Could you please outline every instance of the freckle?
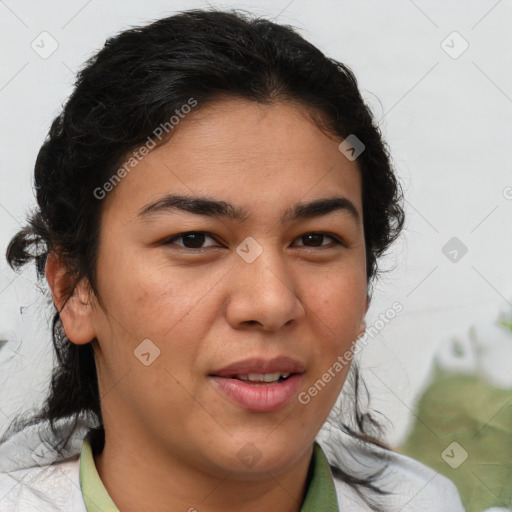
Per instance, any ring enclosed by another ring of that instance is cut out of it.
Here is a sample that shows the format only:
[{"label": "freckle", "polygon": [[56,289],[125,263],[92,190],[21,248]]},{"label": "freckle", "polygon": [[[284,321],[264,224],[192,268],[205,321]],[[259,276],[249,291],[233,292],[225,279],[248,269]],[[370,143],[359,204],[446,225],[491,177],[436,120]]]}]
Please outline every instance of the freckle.
[{"label": "freckle", "polygon": [[142,303],[146,302],[149,294],[148,293],[146,290],[141,290],[137,298],[137,303]]}]

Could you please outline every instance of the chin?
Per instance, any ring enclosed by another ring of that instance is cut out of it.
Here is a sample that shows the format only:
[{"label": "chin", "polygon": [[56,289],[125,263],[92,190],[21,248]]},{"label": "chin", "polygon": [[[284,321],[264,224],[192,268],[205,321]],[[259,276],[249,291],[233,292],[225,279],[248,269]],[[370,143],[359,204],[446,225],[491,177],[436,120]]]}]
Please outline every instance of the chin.
[{"label": "chin", "polygon": [[268,479],[268,474],[277,475],[288,469],[311,447],[314,439],[310,442],[300,439],[284,439],[276,435],[272,440],[272,433],[268,439],[258,436],[253,436],[252,441],[250,435],[243,436],[243,440],[232,439],[231,446],[220,447],[217,460],[218,468],[226,471],[233,472],[232,479],[252,481],[262,478]]}]

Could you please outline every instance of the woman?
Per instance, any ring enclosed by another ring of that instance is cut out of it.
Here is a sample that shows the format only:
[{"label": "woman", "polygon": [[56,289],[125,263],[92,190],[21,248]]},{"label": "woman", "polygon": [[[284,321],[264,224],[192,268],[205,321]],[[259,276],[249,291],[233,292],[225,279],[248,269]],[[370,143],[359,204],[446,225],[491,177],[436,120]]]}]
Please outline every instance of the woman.
[{"label": "woman", "polygon": [[58,358],[47,403],[34,418],[11,428],[0,447],[3,462],[0,483],[0,510],[131,511],[210,511],[464,510],[452,483],[417,462],[392,452],[374,437],[377,425],[370,415],[355,411],[359,432],[342,423],[322,447],[315,439],[335,404],[349,371],[356,341],[365,331],[364,319],[379,257],[399,234],[403,223],[400,191],[384,143],[348,67],[328,58],[288,27],[236,13],[192,10],[120,33],[87,62],[63,111],[55,120],[35,164],[38,209],[10,243],[6,258],[15,269],[35,258],[40,276],[46,275],[56,309],[52,332]]}]

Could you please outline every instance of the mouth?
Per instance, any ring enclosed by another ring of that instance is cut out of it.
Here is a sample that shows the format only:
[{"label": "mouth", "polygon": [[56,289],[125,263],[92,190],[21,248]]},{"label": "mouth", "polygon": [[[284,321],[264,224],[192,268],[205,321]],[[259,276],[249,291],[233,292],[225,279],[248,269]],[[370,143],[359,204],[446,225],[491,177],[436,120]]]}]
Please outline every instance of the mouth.
[{"label": "mouth", "polygon": [[275,372],[273,373],[251,373],[243,375],[235,375],[229,378],[240,380],[248,383],[249,384],[268,384],[274,384],[278,382],[283,382],[289,378],[292,374],[289,372]]},{"label": "mouth", "polygon": [[250,412],[274,412],[284,407],[296,395],[306,369],[299,361],[285,357],[281,357],[270,360],[258,359],[245,360],[216,371],[208,376],[215,387],[229,402]]}]

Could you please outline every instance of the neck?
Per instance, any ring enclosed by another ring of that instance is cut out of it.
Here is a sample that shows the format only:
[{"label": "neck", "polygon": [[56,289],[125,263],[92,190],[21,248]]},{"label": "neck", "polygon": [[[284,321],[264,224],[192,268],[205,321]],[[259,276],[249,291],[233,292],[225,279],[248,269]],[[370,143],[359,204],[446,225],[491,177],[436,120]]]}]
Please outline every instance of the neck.
[{"label": "neck", "polygon": [[313,452],[313,446],[309,446],[293,465],[278,474],[267,472],[260,474],[252,474],[249,478],[241,479],[239,475],[228,471],[210,471],[196,467],[162,449],[158,444],[139,436],[130,436],[122,432],[111,433],[108,429],[105,434],[105,444],[102,452],[94,455],[96,469],[108,493],[121,512],[148,510],[155,512],[183,511],[192,512],[217,512],[229,510],[236,510],[240,512],[255,512],[271,510],[279,510],[283,512],[299,512],[307,489],[308,472]]}]

